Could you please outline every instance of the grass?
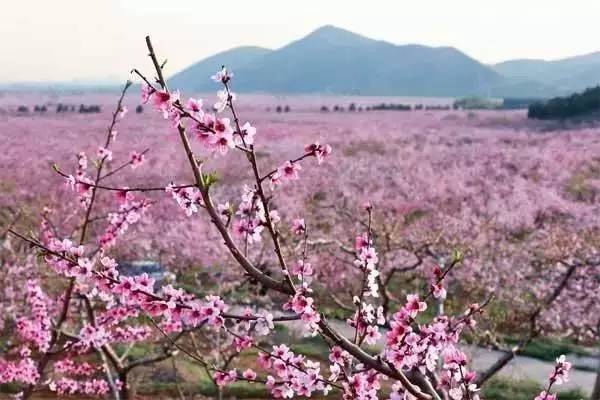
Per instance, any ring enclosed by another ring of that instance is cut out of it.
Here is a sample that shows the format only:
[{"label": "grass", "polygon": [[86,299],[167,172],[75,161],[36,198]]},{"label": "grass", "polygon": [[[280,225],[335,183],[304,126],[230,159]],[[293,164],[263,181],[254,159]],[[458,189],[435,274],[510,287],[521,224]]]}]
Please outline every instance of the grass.
[{"label": "grass", "polygon": [[306,337],[308,338],[303,338],[297,343],[290,346],[291,350],[297,353],[302,354],[308,357],[320,360],[324,360],[328,359],[329,353],[329,348],[326,342],[322,338],[318,337]]},{"label": "grass", "polygon": [[[483,387],[481,398],[488,400],[530,400],[536,397],[544,388],[535,382],[528,380],[512,380],[504,378],[494,378]],[[558,398],[561,400],[581,400],[587,398],[584,393],[579,390],[568,390],[564,391],[560,391]]]},{"label": "grass", "polygon": [[[223,389],[223,395],[226,397],[257,399],[269,398],[269,392],[261,385],[244,382],[237,382]],[[207,378],[199,380],[197,383],[186,382],[179,385],[184,393],[204,395],[205,396],[215,396],[217,393],[217,387]],[[178,395],[177,387],[175,383],[168,382],[157,382],[144,385],[138,389],[138,394],[145,395],[159,395],[169,394],[174,396]]]},{"label": "grass", "polygon": [[[521,354],[522,355],[538,359],[545,361],[554,362],[556,358],[563,354],[574,354],[580,356],[589,356],[591,355],[589,351],[582,347],[564,340],[560,340],[549,338],[538,338],[540,339],[535,339],[525,347]],[[505,340],[511,345],[517,343],[516,339],[509,338]]]}]

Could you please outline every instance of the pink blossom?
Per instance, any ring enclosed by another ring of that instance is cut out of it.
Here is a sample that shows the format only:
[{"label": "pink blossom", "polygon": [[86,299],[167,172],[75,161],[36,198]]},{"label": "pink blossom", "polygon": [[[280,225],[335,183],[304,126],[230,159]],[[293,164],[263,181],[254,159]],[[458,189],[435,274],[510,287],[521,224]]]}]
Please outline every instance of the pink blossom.
[{"label": "pink blossom", "polygon": [[245,144],[246,145],[250,145],[254,144],[254,137],[256,134],[256,128],[252,126],[249,122],[246,122],[241,128],[238,136],[236,136],[236,144],[241,145]]},{"label": "pink blossom", "polygon": [[296,235],[302,235],[306,231],[306,227],[304,219],[300,218],[295,218],[292,222],[292,232]]},{"label": "pink blossom", "polygon": [[424,302],[420,302],[418,295],[414,295],[410,294],[412,295],[407,295],[407,302],[405,306],[405,307],[409,314],[412,318],[415,318],[419,312],[424,312],[427,308],[427,304]]},{"label": "pink blossom", "polygon": [[557,396],[553,394],[547,393],[545,390],[541,392],[540,393],[538,396],[536,396],[534,400],[557,400]]},{"label": "pink blossom", "polygon": [[112,151],[109,150],[103,147],[99,147],[97,153],[98,158],[102,160],[112,161]]},{"label": "pink blossom", "polygon": [[145,104],[149,101],[155,91],[150,86],[145,83],[141,83],[141,91],[142,103]]},{"label": "pink blossom", "polygon": [[279,175],[285,180],[289,180],[291,181],[299,179],[299,171],[303,168],[297,163],[292,163],[291,161],[287,161],[285,164],[278,169]]},{"label": "pink blossom", "polygon": [[556,384],[556,385],[560,385],[568,381],[569,377],[569,372],[571,368],[571,363],[566,361],[566,356],[562,355],[556,359],[556,363],[555,368],[550,377],[550,381]]},{"label": "pink blossom", "polygon": [[160,90],[153,93],[154,104],[159,110],[164,111],[168,111],[172,106],[172,104],[179,100],[180,97],[179,92],[168,92],[164,90]]},{"label": "pink blossom", "polygon": [[203,101],[200,99],[189,98],[186,104],[185,108],[191,113],[196,114],[202,116],[202,113]]},{"label": "pink blossom", "polygon": [[123,119],[126,115],[128,111],[128,108],[124,105],[122,105],[119,110],[118,113],[118,117],[121,119]]},{"label": "pink blossom", "polygon": [[311,264],[303,260],[299,260],[293,265],[292,270],[292,274],[296,275],[298,279],[305,279],[313,275],[313,270]]},{"label": "pink blossom", "polygon": [[213,75],[211,77],[212,80],[218,83],[228,83],[231,78],[233,77],[233,73],[227,70],[228,69],[224,66],[223,65],[222,69]]},{"label": "pink blossom", "polygon": [[130,160],[132,169],[135,169],[143,164],[144,160],[144,154],[133,151],[130,156]]},{"label": "pink blossom", "polygon": [[256,372],[253,370],[249,368],[245,370],[242,375],[245,379],[250,380],[255,380],[257,376]]},{"label": "pink blossom", "polygon": [[219,386],[225,386],[230,384],[234,382],[237,378],[237,373],[235,370],[231,370],[227,372],[216,371],[213,375],[214,380],[215,378],[215,383]]},{"label": "pink blossom", "polygon": [[319,164],[323,162],[325,158],[331,154],[332,150],[331,145],[320,145],[319,142],[315,142],[304,147],[307,154],[311,154],[316,157]]},{"label": "pink blossom", "polygon": [[230,101],[234,101],[236,98],[236,94],[227,90],[219,90],[217,93],[218,100],[214,105],[214,110],[218,113],[223,112],[228,105]]}]

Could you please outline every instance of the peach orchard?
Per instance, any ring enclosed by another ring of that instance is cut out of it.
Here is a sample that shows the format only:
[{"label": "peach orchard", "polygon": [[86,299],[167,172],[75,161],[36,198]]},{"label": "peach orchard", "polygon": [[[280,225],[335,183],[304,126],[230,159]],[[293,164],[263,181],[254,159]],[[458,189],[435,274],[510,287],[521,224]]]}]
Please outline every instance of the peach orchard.
[{"label": "peach orchard", "polygon": [[[344,137],[344,131],[330,144],[316,138],[296,147],[265,144],[261,129],[238,111],[234,75],[224,67],[212,77],[218,90],[215,104],[184,96],[166,85],[161,62],[146,38],[153,71],[150,75],[133,70],[141,85],[141,101],[163,117],[165,141],[176,141],[179,150],[157,169],[152,148],[113,148],[129,133],[118,128],[130,115],[123,101],[131,84],[126,84],[103,136],[92,151],[78,148],[78,140],[71,141],[72,156],[52,166],[52,178],[37,181],[32,171],[22,171],[21,199],[40,189],[55,201],[54,207],[41,209],[38,226],[31,230],[13,204],[0,233],[4,242],[1,275],[5,284],[0,305],[5,316],[0,326],[9,338],[0,355],[0,383],[16,383],[19,397],[27,399],[42,389],[62,395],[78,394],[129,398],[133,370],[181,356],[203,367],[221,389],[240,381],[265,387],[275,399],[336,393],[346,399],[479,399],[480,388],[538,335],[555,335],[594,344],[598,341],[600,320],[598,202],[599,141],[590,131],[581,137],[535,138],[536,149],[522,148],[530,138],[522,133],[508,139],[513,152],[488,151],[486,161],[474,165],[453,143],[443,158],[427,146],[428,137],[418,139],[414,145],[367,129],[375,117],[358,127],[358,137]],[[464,333],[484,344],[502,348],[496,339],[509,329],[519,334],[519,342],[488,370],[474,372],[459,344]],[[173,265],[173,281],[159,284],[147,274],[121,275],[117,258],[160,248],[160,256]],[[274,343],[275,326],[299,323],[305,335],[321,337],[328,346],[327,363],[293,352],[290,343]],[[537,400],[556,399],[555,388],[568,379],[570,364],[561,356]],[[200,258],[207,268],[184,286],[177,279]],[[250,348],[258,352],[252,368],[236,369],[234,360]],[[544,158],[562,151],[567,139],[578,151],[560,158],[562,165]],[[129,350],[140,342],[153,347],[152,355],[130,357]],[[555,180],[569,181],[571,192],[563,197],[555,190]],[[398,146],[396,157],[367,157],[387,150],[386,144]],[[217,349],[219,357],[205,353],[199,341]],[[503,309],[503,319],[493,319],[488,310]],[[134,178],[148,169],[143,180]],[[267,157],[261,147],[272,151]]]}]

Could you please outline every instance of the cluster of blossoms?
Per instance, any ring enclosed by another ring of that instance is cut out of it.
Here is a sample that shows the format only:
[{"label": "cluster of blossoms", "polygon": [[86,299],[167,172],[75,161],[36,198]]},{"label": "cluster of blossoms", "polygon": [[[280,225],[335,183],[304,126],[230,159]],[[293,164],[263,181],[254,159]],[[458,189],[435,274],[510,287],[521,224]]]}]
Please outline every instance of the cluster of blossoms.
[{"label": "cluster of blossoms", "polygon": [[142,85],[142,98],[144,104],[151,100],[158,111],[162,113],[164,118],[170,121],[174,127],[178,127],[181,119],[181,112],[176,106],[179,102],[180,98],[180,94],[178,91],[174,92],[169,92],[165,90],[156,90],[146,85]]},{"label": "cluster of blossoms", "polygon": [[355,244],[357,254],[357,258],[355,261],[355,265],[365,274],[366,280],[366,288],[369,290],[365,290],[364,295],[367,296],[378,297],[378,288],[377,277],[380,275],[376,268],[378,261],[377,253],[372,245],[372,241],[369,233],[365,233],[362,235],[356,237]]},{"label": "cluster of blossoms", "polygon": [[381,325],[385,324],[385,320],[382,307],[367,301],[366,298],[370,297],[375,298],[379,297],[379,289],[378,280],[379,272],[376,267],[378,260],[377,253],[373,245],[370,233],[365,233],[356,237],[355,244],[356,257],[354,264],[361,272],[363,276],[363,280],[359,295],[354,297],[353,301],[356,306],[356,311],[353,317],[347,320],[348,324],[355,329],[356,334],[356,338],[360,343],[364,341],[368,344],[374,345],[381,338],[381,334],[377,325]]},{"label": "cluster of blossoms", "polygon": [[[122,304],[127,307],[142,311],[152,316],[161,317],[162,322],[169,331],[180,330],[184,322],[193,327],[205,322],[212,326],[220,327],[223,323],[221,315],[226,309],[224,302],[218,297],[209,295],[202,302],[183,290],[174,288],[170,285],[163,286],[159,293],[155,292],[155,281],[146,274],[139,275],[132,277],[120,277],[116,262],[108,257],[101,257],[98,271],[93,268],[93,261],[83,256],[84,252],[83,246],[78,246],[68,239],[61,241],[55,239],[48,244],[48,248],[52,253],[46,255],[45,260],[57,273],[69,277],[92,278],[96,285],[99,296],[117,296]],[[107,340],[107,333],[101,326],[85,325],[80,334],[83,347],[101,347]],[[116,307],[114,312],[103,317],[109,325],[114,325],[116,321],[133,315]],[[134,335],[133,330],[126,333],[121,330],[120,334]],[[146,334],[145,329],[137,333],[142,336]]]},{"label": "cluster of blossoms", "polygon": [[558,386],[568,381],[569,377],[569,372],[571,368],[571,363],[566,361],[565,355],[562,355],[556,359],[556,363],[554,369],[551,374],[549,378],[549,383],[547,389],[542,391],[534,400],[557,400],[557,395],[550,393],[550,391],[554,385]]},{"label": "cluster of blossoms", "polygon": [[110,392],[110,387],[107,381],[101,379],[81,380],[77,380],[70,378],[64,377],[52,382],[48,385],[50,390],[57,393],[59,396],[81,394],[85,395],[100,396],[105,395]]},{"label": "cluster of blossoms", "polygon": [[271,173],[269,174],[271,189],[273,189],[285,182],[296,181],[300,178],[299,173],[302,169],[300,161],[307,157],[312,156],[316,157],[319,165],[323,162],[325,158],[331,154],[332,150],[331,145],[322,145],[317,142],[305,146],[305,154],[297,159],[295,160],[288,160],[281,166]]},{"label": "cluster of blossoms", "polygon": [[22,339],[36,347],[40,352],[44,352],[48,350],[50,341],[52,326],[49,311],[49,307],[50,301],[37,282],[32,281],[28,281],[26,287],[26,300],[30,310],[30,315],[21,317],[17,319],[17,329]]},{"label": "cluster of blossoms", "polygon": [[446,316],[438,316],[429,324],[412,328],[418,314],[426,310],[428,306],[415,295],[407,295],[407,302],[401,310],[395,314],[390,322],[391,330],[386,333],[386,358],[398,370],[407,369],[405,370],[417,369],[424,374],[435,371],[441,356],[444,361],[440,382],[440,388],[447,390],[450,396],[455,400],[466,398],[476,399],[476,393],[478,389],[474,383],[475,374],[466,370],[467,360],[465,354],[456,348],[460,333],[465,326],[475,327],[474,315],[481,312],[480,306],[476,304],[472,305],[463,316],[454,321]]},{"label": "cluster of blossoms", "polygon": [[100,239],[100,246],[103,250],[113,245],[114,245],[119,235],[124,234],[128,229],[130,225],[136,223],[148,209],[150,207],[150,203],[144,199],[138,200],[133,196],[131,192],[123,191],[118,192],[118,197],[121,203],[117,212],[109,213],[108,218],[109,223]]},{"label": "cluster of blossoms", "polygon": [[92,365],[87,362],[77,363],[71,359],[67,358],[54,362],[54,368],[55,372],[59,373],[72,375],[79,376],[92,376],[98,371],[98,367]]},{"label": "cluster of blossoms", "polygon": [[96,349],[100,348],[106,344],[111,340],[111,336],[109,332],[105,330],[104,326],[98,326],[91,324],[85,324],[81,329],[78,335],[79,340],[74,347],[81,352],[86,352],[90,349]]},{"label": "cluster of blossoms", "polygon": [[49,350],[52,331],[52,322],[50,316],[50,311],[52,308],[52,302],[35,281],[29,280],[26,286],[26,293],[25,297],[28,310],[28,315],[23,315],[17,318],[16,323],[16,329],[21,346],[15,350],[18,360],[4,359],[0,356],[0,384],[12,382],[26,384],[35,384],[40,378],[36,363],[32,357],[32,349],[36,349],[38,352],[43,353]]},{"label": "cluster of blossoms", "polygon": [[83,245],[77,245],[69,239],[60,240],[55,238],[46,244],[48,248],[51,252],[45,256],[45,261],[59,274],[68,277],[80,277],[84,278],[90,276],[92,272],[92,263],[89,258],[83,257],[84,249]]},{"label": "cluster of blossoms", "polygon": [[316,157],[318,164],[321,164],[325,159],[327,157],[332,153],[332,148],[329,144],[323,145],[318,142],[314,142],[306,146],[304,150],[306,155],[312,155]]},{"label": "cluster of blossoms", "polygon": [[475,400],[479,400],[478,389],[474,381],[476,376],[474,372],[470,372],[466,370],[467,364],[467,357],[463,352],[455,348],[450,347],[445,350],[443,369],[444,369],[441,379],[441,385],[447,387],[450,398],[454,400],[461,400],[465,398]]},{"label": "cluster of blossoms", "polygon": [[432,293],[435,298],[441,300],[445,299],[447,295],[447,291],[444,285],[444,273],[439,265],[435,265],[432,270],[430,282],[430,288]]},{"label": "cluster of blossoms", "polygon": [[175,128],[182,124],[182,118],[190,118],[194,124],[193,129],[197,138],[210,153],[225,155],[229,150],[234,148],[238,145],[252,145],[256,129],[247,123],[236,133],[230,119],[218,117],[216,113],[222,112],[235,98],[235,94],[226,89],[218,92],[219,101],[214,106],[215,113],[203,111],[203,100],[191,98],[182,106],[179,92],[169,92],[165,90],[156,90],[145,83],[142,87],[142,101],[145,103],[152,100],[157,110],[161,112],[164,118],[170,120]]},{"label": "cluster of blossoms", "polygon": [[239,328],[249,332],[253,329],[255,333],[259,336],[265,336],[269,334],[274,328],[273,315],[268,312],[254,313],[249,307],[244,310],[243,316],[248,319],[242,321],[238,324]]},{"label": "cluster of blossoms", "polygon": [[[331,374],[328,380],[332,383],[342,381],[343,399],[348,400],[358,398],[368,400],[374,400],[378,399],[377,394],[381,388],[380,381],[382,375],[373,370],[367,368],[362,364],[357,364],[353,366],[353,356],[349,353],[338,346],[333,346],[330,351],[329,356],[329,360],[331,364],[329,368]],[[383,376],[384,380],[387,377]]]},{"label": "cluster of blossoms", "polygon": [[93,180],[86,176],[86,172],[88,165],[87,156],[82,151],[78,155],[78,165],[75,176],[69,174],[65,179],[65,185],[76,192],[78,196],[79,203],[84,209],[89,206],[91,199],[93,188]]},{"label": "cluster of blossoms", "polygon": [[213,114],[204,114],[196,125],[194,129],[197,138],[203,145],[206,149],[215,154],[225,155],[231,149],[235,148],[236,144],[234,140],[233,129],[229,118],[220,118]]},{"label": "cluster of blossoms", "polygon": [[311,296],[312,290],[308,287],[308,283],[305,281],[290,300],[283,305],[283,310],[291,310],[300,316],[301,320],[306,324],[305,329],[313,335],[316,335],[318,331],[318,324],[320,320],[320,316],[315,307],[314,300]]},{"label": "cluster of blossoms", "polygon": [[332,388],[320,373],[320,364],[307,359],[305,356],[294,354],[286,345],[282,344],[277,346],[273,346],[271,353],[258,353],[258,364],[264,369],[268,371],[272,371],[275,376],[267,375],[266,387],[270,389],[271,393],[274,398],[291,398],[295,396],[303,396],[310,397],[313,393],[318,391],[326,395]]},{"label": "cluster of blossoms", "polygon": [[23,356],[18,361],[11,361],[0,358],[0,383],[20,383],[32,385],[38,381],[40,377],[35,360],[27,356]]},{"label": "cluster of blossoms", "polygon": [[277,169],[277,171],[272,174],[270,178],[271,188],[275,188],[277,186],[287,181],[295,181],[299,179],[299,173],[302,169],[301,165],[297,162],[287,161],[282,166]]},{"label": "cluster of blossoms", "polygon": [[[50,390],[60,396],[76,394],[94,396],[102,396],[110,393],[110,384],[104,379],[95,378],[95,375],[101,372],[99,368],[86,362],[78,363],[69,358],[65,358],[54,363],[55,378],[50,382],[48,386]],[[117,390],[121,387],[122,383],[117,379],[113,384]]]},{"label": "cluster of blossoms", "polygon": [[[234,232],[247,243],[250,244],[261,241],[261,234],[264,229],[265,217],[265,213],[263,205],[259,198],[258,193],[245,185],[241,197],[241,201],[236,212],[236,214],[239,218],[234,227]],[[274,223],[279,221],[279,217],[276,210],[270,212],[271,221]],[[225,211],[226,207],[221,207],[221,211]]]},{"label": "cluster of blossoms", "polygon": [[190,216],[198,212],[199,207],[203,207],[204,206],[201,194],[198,189],[190,187],[177,187],[172,183],[165,188],[166,193],[170,194],[187,216]]}]

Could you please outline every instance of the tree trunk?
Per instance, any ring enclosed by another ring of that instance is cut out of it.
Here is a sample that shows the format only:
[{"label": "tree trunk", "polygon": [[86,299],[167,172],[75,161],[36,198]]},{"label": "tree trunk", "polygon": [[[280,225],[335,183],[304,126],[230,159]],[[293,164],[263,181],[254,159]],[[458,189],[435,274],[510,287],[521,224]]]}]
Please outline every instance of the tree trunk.
[{"label": "tree trunk", "polygon": [[128,375],[125,371],[125,373],[120,373],[119,376],[119,380],[121,383],[121,388],[119,392],[119,396],[120,400],[129,400],[129,389],[127,379],[128,381]]}]

